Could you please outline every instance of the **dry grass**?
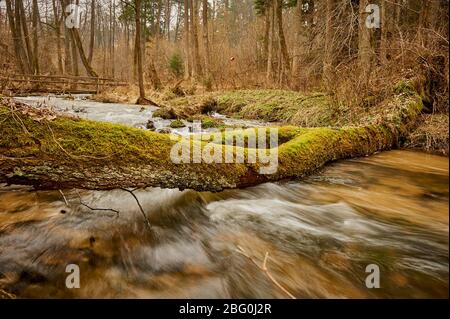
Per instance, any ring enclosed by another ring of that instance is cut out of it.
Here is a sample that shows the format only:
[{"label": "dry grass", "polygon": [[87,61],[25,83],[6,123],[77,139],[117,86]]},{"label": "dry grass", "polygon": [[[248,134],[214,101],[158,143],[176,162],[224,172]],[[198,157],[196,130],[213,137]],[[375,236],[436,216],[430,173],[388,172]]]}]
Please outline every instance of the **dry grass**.
[{"label": "dry grass", "polygon": [[449,116],[445,114],[437,114],[435,115],[422,115],[418,120],[416,129],[409,135],[404,147],[423,150],[432,153],[449,156]]}]

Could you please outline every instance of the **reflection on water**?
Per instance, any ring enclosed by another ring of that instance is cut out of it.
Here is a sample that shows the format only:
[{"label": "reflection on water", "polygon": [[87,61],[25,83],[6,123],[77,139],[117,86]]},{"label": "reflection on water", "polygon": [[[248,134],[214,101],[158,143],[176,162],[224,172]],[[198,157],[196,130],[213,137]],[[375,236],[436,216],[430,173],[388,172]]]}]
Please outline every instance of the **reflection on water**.
[{"label": "reflection on water", "polygon": [[[0,188],[0,287],[20,297],[178,298],[287,298],[286,294],[253,263],[262,265],[265,254],[269,253],[267,263],[270,274],[286,289],[299,298],[309,298],[448,297],[448,159],[409,151],[394,151],[379,154],[369,158],[338,162],[304,181],[261,185],[250,189],[227,191],[217,194],[186,191],[151,189],[135,192],[152,224],[153,232],[148,231],[136,203],[130,194],[121,190],[106,192],[64,191],[69,208],[59,192],[37,192],[29,189],[9,187]],[[81,268],[81,288],[70,290],[65,287],[65,266],[74,263]],[[365,285],[365,267],[370,264],[378,264],[381,271],[381,289],[367,289]],[[121,212],[91,210],[80,204],[80,195],[83,203],[93,208],[109,208]],[[238,251],[238,246],[247,253],[247,257]]]}]

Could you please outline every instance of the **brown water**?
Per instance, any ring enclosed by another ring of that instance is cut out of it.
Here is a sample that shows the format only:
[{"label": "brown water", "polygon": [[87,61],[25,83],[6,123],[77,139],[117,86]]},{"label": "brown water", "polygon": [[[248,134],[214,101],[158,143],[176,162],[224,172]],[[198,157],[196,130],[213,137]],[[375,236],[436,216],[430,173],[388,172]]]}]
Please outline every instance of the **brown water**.
[{"label": "brown water", "polygon": [[[14,187],[0,187],[0,288],[21,297],[106,298],[287,298],[286,290],[298,298],[409,298],[448,297],[448,234],[449,216],[448,159],[409,151],[392,151],[361,159],[337,162],[306,180],[264,185],[243,190],[228,191],[216,194],[187,191],[149,189],[135,192],[152,225],[152,233],[147,229],[138,207],[132,196],[125,191],[95,192],[64,190],[69,208],[59,192],[46,192]],[[81,277],[81,289],[68,289],[65,285],[67,264],[79,264]],[[370,263],[380,266],[380,289],[367,289],[365,283],[365,269]],[[94,208],[109,208],[121,212],[93,211],[80,204],[79,194],[84,204]],[[268,274],[260,269],[267,252]]]}]

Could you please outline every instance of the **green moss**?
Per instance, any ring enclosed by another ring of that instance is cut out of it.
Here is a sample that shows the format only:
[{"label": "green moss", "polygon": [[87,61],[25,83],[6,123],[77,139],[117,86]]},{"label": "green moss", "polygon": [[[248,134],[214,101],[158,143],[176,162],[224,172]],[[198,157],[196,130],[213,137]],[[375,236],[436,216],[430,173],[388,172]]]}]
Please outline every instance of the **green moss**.
[{"label": "green moss", "polygon": [[[0,146],[12,157],[28,157],[42,152],[52,157],[57,156],[62,160],[85,159],[91,158],[104,160],[108,158],[118,160],[126,159],[132,162],[157,158],[161,155],[168,155],[167,147],[173,144],[169,137],[160,134],[128,127],[121,125],[62,117],[50,122],[45,121],[39,122],[25,116],[20,116],[21,120],[11,117],[0,124],[0,130],[3,134],[0,138]],[[0,112],[9,111],[5,108],[0,107]]]},{"label": "green moss", "polygon": [[417,94],[417,92],[415,88],[413,83],[409,81],[401,81],[395,86],[393,90],[395,94],[404,94],[408,96],[412,96]]},{"label": "green moss", "polygon": [[218,128],[225,128],[225,125],[223,121],[221,120],[208,117],[204,117],[201,121],[201,124],[203,129]]},{"label": "green moss", "polygon": [[187,126],[180,120],[176,120],[171,122],[170,127],[175,129],[178,128],[183,128]]}]

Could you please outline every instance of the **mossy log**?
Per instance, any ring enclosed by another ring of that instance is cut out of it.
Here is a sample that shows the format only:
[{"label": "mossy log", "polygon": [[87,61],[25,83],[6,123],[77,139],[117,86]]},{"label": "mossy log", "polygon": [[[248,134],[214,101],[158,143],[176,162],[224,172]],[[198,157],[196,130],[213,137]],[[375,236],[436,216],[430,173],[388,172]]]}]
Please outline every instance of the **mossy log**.
[{"label": "mossy log", "polygon": [[[269,175],[259,174],[260,163],[232,164],[176,164],[171,160],[170,153],[177,140],[172,140],[170,136],[132,128],[120,125],[83,120],[33,108],[7,100],[0,101],[0,183],[32,185],[40,189],[63,189],[74,188],[98,190],[106,190],[120,188],[139,188],[154,187],[188,189],[200,191],[220,191],[226,189],[247,187],[264,182],[303,177],[329,162],[340,159],[364,156],[395,147],[401,137],[405,135],[408,129],[408,124],[421,112],[422,100],[414,91],[405,89],[385,102],[392,104],[389,114],[382,114],[370,124],[362,127],[318,128],[279,127],[278,166],[276,173]],[[206,142],[201,143],[205,148]]]}]

